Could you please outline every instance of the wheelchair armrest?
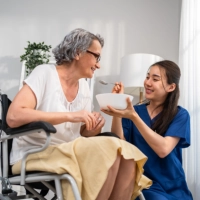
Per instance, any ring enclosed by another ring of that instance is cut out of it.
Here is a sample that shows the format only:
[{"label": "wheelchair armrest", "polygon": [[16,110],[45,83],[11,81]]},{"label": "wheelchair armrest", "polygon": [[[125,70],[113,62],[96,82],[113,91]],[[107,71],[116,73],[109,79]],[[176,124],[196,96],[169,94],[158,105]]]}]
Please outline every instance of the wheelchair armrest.
[{"label": "wheelchair armrest", "polygon": [[28,124],[15,128],[7,128],[5,132],[8,135],[14,135],[16,134],[25,132],[37,129],[42,129],[46,132],[51,133],[56,133],[56,131],[55,127],[51,124],[47,122],[43,121],[39,121],[35,122],[32,122]]},{"label": "wheelchair armrest", "polygon": [[[46,133],[47,137],[45,141],[44,145],[35,149],[27,150],[29,151],[24,152],[21,162],[21,182],[20,180],[21,185],[24,185],[25,183],[25,174],[26,158],[29,154],[36,153],[42,151],[47,148],[50,143],[51,138],[50,135],[52,133],[56,133],[57,130],[56,129],[53,125],[47,122],[42,121],[38,121],[36,122],[32,122],[28,124],[15,128],[8,128],[5,130],[3,130],[3,134],[1,138],[0,139],[2,141],[8,140],[13,138],[16,137],[20,136],[34,133],[36,131],[43,131]],[[5,147],[5,149],[7,149],[7,145],[8,144],[4,143]],[[9,167],[4,167],[7,168]]]}]

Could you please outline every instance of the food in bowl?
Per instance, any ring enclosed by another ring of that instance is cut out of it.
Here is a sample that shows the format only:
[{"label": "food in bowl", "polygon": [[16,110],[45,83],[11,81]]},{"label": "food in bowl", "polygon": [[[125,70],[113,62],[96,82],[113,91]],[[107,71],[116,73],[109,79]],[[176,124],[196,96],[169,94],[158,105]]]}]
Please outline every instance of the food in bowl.
[{"label": "food in bowl", "polygon": [[126,100],[128,96],[132,102],[133,98],[133,96],[126,94],[109,93],[104,93],[102,94],[98,94],[97,93],[96,98],[101,109],[109,110],[107,106],[111,106],[116,109],[126,109],[127,105],[127,104]]}]

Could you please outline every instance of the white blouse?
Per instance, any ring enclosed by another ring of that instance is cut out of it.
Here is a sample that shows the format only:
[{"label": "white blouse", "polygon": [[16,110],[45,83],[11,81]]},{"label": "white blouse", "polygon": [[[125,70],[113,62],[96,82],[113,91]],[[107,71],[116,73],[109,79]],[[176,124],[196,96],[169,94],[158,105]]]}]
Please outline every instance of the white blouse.
[{"label": "white blouse", "polygon": [[[83,109],[92,112],[92,99],[90,93],[88,84],[85,79],[80,79],[78,92],[76,97],[71,103],[67,100],[64,94],[60,81],[56,68],[54,64],[46,64],[37,66],[24,82],[29,86],[34,93],[36,97],[37,101],[36,110],[39,110],[47,112],[75,112]],[[23,136],[13,139],[13,144],[11,153],[10,158],[11,162],[9,163],[12,165],[18,161],[22,159],[23,153],[28,150],[36,148],[42,145],[46,139],[46,134],[42,134],[37,132],[31,135]],[[57,134],[51,134],[51,145],[59,144],[71,141],[75,139],[80,136],[80,128],[82,124],[81,122],[77,123],[65,122],[54,126],[57,130]]]}]

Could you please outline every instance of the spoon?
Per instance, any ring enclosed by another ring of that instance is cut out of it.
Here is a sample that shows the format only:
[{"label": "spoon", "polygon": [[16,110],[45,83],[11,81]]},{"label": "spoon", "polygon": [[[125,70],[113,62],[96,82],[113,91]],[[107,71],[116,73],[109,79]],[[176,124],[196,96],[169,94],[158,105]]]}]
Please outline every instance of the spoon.
[{"label": "spoon", "polygon": [[115,85],[115,83],[110,83],[103,80],[99,80],[100,83],[104,85],[112,84]]}]

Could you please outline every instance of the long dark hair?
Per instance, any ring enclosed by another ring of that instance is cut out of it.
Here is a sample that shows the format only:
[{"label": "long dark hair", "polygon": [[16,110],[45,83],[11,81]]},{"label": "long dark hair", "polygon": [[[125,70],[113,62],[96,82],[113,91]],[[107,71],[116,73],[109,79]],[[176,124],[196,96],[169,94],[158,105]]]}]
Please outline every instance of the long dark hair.
[{"label": "long dark hair", "polygon": [[168,93],[166,100],[160,105],[158,105],[163,107],[163,108],[162,112],[161,112],[159,117],[157,118],[152,126],[152,129],[156,131],[158,134],[163,135],[164,135],[168,128],[171,122],[177,113],[178,109],[177,107],[180,94],[179,85],[180,76],[181,76],[180,70],[177,64],[173,62],[168,60],[163,60],[165,61],[160,61],[153,64],[152,66],[157,66],[162,70],[163,68],[167,79],[167,83],[170,84],[175,83],[176,85],[176,87],[174,91]]}]

